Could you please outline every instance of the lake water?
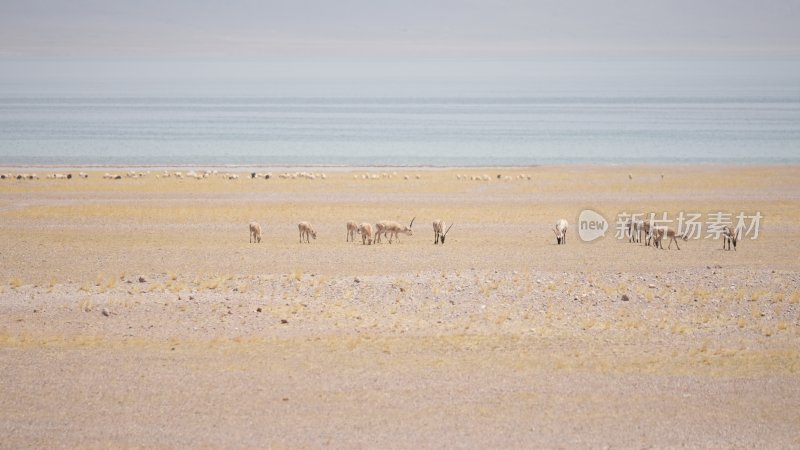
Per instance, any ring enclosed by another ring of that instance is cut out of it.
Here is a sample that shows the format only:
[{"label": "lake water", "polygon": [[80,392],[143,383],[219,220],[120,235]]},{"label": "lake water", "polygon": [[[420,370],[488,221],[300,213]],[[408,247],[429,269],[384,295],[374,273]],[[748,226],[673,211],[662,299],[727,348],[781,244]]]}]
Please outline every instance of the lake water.
[{"label": "lake water", "polygon": [[[131,71],[145,75],[128,77],[125,68],[101,63],[61,63],[66,70],[60,76],[57,62],[44,67],[50,74],[41,75],[42,62],[4,62],[11,75],[0,76],[0,165],[312,165],[404,166],[667,163],[800,163],[800,70],[796,61],[777,61],[755,69],[751,61],[649,63],[552,62],[548,65],[513,62],[511,69],[498,70],[498,62],[439,65],[416,64],[404,77],[402,65],[366,66],[370,72],[351,67],[315,77],[310,71],[341,66],[256,65],[256,75],[237,78],[235,66],[204,77],[185,67],[133,64]],[[212,63],[203,63],[207,69],[220,70]],[[81,66],[90,74],[81,77]]]}]

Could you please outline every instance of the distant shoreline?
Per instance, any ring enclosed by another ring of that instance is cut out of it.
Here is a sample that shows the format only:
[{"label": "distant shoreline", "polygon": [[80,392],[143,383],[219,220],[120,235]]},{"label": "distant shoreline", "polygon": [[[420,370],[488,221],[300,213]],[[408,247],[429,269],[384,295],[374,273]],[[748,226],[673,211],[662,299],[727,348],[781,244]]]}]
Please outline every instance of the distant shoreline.
[{"label": "distant shoreline", "polygon": [[606,163],[588,164],[584,163],[564,164],[499,165],[451,166],[427,165],[324,165],[304,164],[291,165],[283,164],[276,165],[264,164],[213,164],[209,165],[189,164],[145,165],[138,164],[124,165],[61,165],[57,164],[29,165],[0,164],[0,169],[16,171],[25,170],[86,170],[91,171],[114,170],[168,170],[172,169],[189,170],[211,170],[248,171],[252,170],[293,171],[308,169],[335,171],[382,170],[424,170],[428,171],[445,170],[466,170],[499,169],[511,170],[539,168],[563,168],[582,169],[625,168],[693,167],[760,168],[800,166],[800,162],[784,163],[748,163],[742,162],[720,163],[691,163],[681,162],[679,163]]}]

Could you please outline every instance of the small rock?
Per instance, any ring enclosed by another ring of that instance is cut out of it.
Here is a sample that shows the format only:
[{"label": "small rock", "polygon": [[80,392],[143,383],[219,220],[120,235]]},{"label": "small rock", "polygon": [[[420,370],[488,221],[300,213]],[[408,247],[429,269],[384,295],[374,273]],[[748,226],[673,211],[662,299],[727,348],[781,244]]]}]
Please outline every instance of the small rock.
[{"label": "small rock", "polygon": [[195,299],[194,296],[190,295],[189,298],[189,300],[194,300]]},{"label": "small rock", "polygon": [[109,317],[110,315],[110,313],[108,309],[107,308],[103,308],[102,311],[101,310],[103,316]]},{"label": "small rock", "polygon": [[654,289],[656,286],[654,284],[650,284],[647,286],[651,289]]},{"label": "small rock", "polygon": [[354,282],[356,283],[360,283],[361,280],[357,277],[355,277]]},{"label": "small rock", "polygon": [[146,281],[146,280],[144,276],[140,276],[139,275],[138,280],[141,283],[145,283]]},{"label": "small rock", "polygon": [[621,301],[622,301],[626,302],[630,300],[629,297],[625,294],[624,293],[621,297]]},{"label": "small rock", "polygon": [[259,307],[255,310],[260,313],[261,311],[262,313],[262,308],[260,307]]},{"label": "small rock", "polygon": [[284,319],[281,319],[281,323],[284,324],[288,324],[288,320]]}]

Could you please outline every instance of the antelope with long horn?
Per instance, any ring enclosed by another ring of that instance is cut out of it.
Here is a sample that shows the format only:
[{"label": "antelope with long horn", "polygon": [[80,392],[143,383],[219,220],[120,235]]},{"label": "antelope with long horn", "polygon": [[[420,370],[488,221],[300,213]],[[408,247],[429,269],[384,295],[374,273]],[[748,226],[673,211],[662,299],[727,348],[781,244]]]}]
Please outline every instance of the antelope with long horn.
[{"label": "antelope with long horn", "polygon": [[[389,242],[391,245],[393,237],[399,240],[399,233],[405,234],[409,236],[413,235],[412,228],[415,218],[414,216],[408,226],[401,225],[400,223],[392,221],[382,221],[378,223],[383,225],[383,230],[385,234],[388,234],[389,238]],[[380,231],[380,228],[377,230]]]},{"label": "antelope with long horn", "polygon": [[435,220],[433,223],[433,228],[435,235],[434,244],[438,244],[440,241],[443,246],[445,239],[446,235],[450,229],[454,225],[452,224],[445,230],[446,225],[444,221],[440,220]]},{"label": "antelope with long horn", "polygon": [[553,229],[557,239],[557,245],[561,245],[566,243],[566,235],[568,227],[568,222],[564,219],[557,220],[558,221]]}]

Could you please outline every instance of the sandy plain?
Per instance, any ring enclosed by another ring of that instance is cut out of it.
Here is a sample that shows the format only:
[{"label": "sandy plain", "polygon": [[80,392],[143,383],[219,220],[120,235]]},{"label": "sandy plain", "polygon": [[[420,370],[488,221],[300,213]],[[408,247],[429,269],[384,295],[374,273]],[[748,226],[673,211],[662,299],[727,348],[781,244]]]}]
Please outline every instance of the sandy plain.
[{"label": "sandy plain", "polygon": [[[89,179],[45,179],[45,172],[76,173],[81,169],[0,168],[0,173],[37,172],[40,180],[0,180],[0,448],[114,447],[441,448],[800,448],[800,166],[674,166],[427,169],[395,168],[350,169],[344,168],[292,169],[327,173],[326,179],[281,179],[274,168],[271,180],[252,179],[240,168],[238,180],[157,178],[158,169],[143,178],[102,179],[103,172],[126,173],[124,169],[88,169]],[[760,235],[740,242],[737,251],[723,251],[721,240],[680,240],[681,250],[660,250],[615,239],[613,230],[593,243],[580,242],[575,227],[578,213],[589,207],[613,222],[619,212],[698,212],[761,213]],[[345,221],[408,220],[414,218],[414,234],[391,244],[345,243]],[[445,245],[433,245],[432,219],[455,223]],[[557,246],[550,227],[562,216],[571,222],[567,245]],[[313,222],[319,237],[310,244],[298,244],[297,221]],[[254,219],[265,228],[262,243],[249,244],[247,224]],[[488,174],[490,181],[458,180]]]}]

